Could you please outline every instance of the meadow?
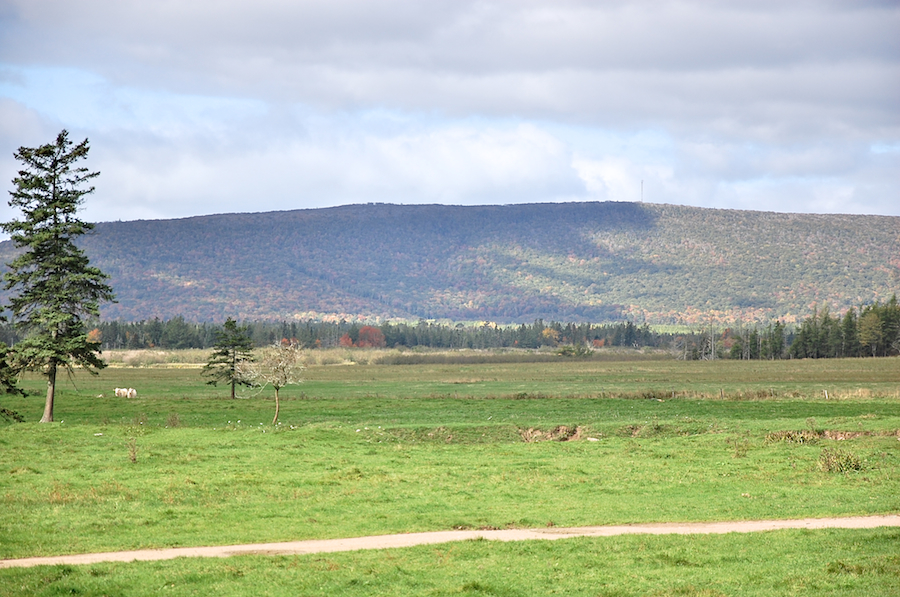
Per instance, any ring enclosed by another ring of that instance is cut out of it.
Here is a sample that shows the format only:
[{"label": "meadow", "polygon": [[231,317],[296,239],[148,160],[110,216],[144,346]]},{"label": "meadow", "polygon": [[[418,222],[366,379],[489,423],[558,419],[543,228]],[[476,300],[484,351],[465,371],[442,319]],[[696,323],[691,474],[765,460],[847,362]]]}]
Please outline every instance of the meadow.
[{"label": "meadow", "polygon": [[[135,367],[120,359],[96,377],[79,372],[59,387],[55,424],[40,425],[42,379],[23,379],[29,397],[0,397],[0,406],[22,413],[27,422],[0,424],[0,558],[174,546],[235,544],[451,529],[598,525],[644,522],[738,520],[900,513],[900,359],[687,362],[653,359],[384,365],[376,350],[311,354],[304,384],[284,389],[279,425],[271,425],[274,403],[271,390],[247,390],[231,401],[225,388],[205,385],[195,362],[203,355],[133,355]],[[896,594],[900,583],[897,529],[871,530],[781,531],[753,535],[592,538],[518,544],[483,542],[322,556],[262,557],[0,570],[0,595],[9,594],[191,594],[538,594],[630,595],[647,594]],[[114,398],[113,387],[136,387],[138,399]]]}]

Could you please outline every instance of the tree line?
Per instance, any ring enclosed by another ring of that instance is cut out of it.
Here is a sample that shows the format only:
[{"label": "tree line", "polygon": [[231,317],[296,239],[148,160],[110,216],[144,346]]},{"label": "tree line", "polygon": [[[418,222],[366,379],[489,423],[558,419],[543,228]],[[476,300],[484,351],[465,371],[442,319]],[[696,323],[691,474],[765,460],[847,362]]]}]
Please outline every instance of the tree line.
[{"label": "tree line", "polygon": [[[567,346],[591,348],[614,347],[669,349],[678,358],[689,360],[734,359],[740,360],[885,356],[900,354],[900,304],[894,296],[890,301],[849,310],[841,317],[832,316],[827,308],[817,310],[794,329],[779,321],[765,325],[718,326],[712,325],[678,333],[657,331],[646,324],[638,325],[631,321],[599,324],[535,320],[532,324],[501,326],[491,323],[472,325],[431,322],[394,322],[372,325],[343,321],[246,321],[240,323],[253,347],[264,347],[287,342],[309,349],[325,348],[420,347],[439,349],[556,348]],[[191,322],[177,316],[167,320],[155,319],[135,322],[115,321],[95,321],[89,335],[104,349],[213,349],[224,326],[209,322]],[[0,323],[0,340],[13,345],[19,340],[16,328]]]},{"label": "tree line", "polygon": [[895,294],[886,304],[878,302],[863,307],[858,311],[852,307],[842,316],[832,316],[826,306],[821,310],[815,309],[812,315],[802,322],[790,347],[790,356],[794,358],[822,358],[876,356],[887,356],[900,354],[900,305]]},{"label": "tree line", "polygon": [[[900,302],[893,296],[889,301],[848,310],[843,316],[832,316],[827,308],[817,309],[795,328],[778,321],[765,325],[709,326],[676,333],[655,330],[646,324],[638,325],[631,321],[599,324],[535,320],[532,324],[502,326],[487,322],[478,325],[454,324],[427,321],[386,323],[371,326],[354,322],[296,321],[246,321],[241,324],[254,346],[263,347],[289,341],[308,349],[343,347],[368,348],[372,347],[453,349],[540,348],[571,346],[591,348],[616,347],[668,349],[679,358],[687,360],[709,359],[768,360],[790,358],[826,358],[900,355]],[[136,322],[98,321],[91,333],[104,349],[178,349],[189,348],[208,349],[213,347],[223,325],[207,322],[191,322],[178,315],[168,320],[157,319]],[[15,331],[8,326],[0,326],[0,339],[15,344]]]},{"label": "tree line", "polygon": [[[352,322],[296,321],[283,322],[247,321],[241,323],[255,348],[269,346],[288,340],[309,349],[343,347],[367,348],[371,347],[457,349],[521,348],[533,349],[563,346],[653,348],[668,349],[685,360],[713,359],[764,360],[788,358],[821,358],[900,355],[900,304],[895,297],[889,301],[849,310],[842,316],[832,316],[827,308],[817,310],[794,329],[779,321],[763,326],[707,326],[680,333],[654,331],[648,324],[638,325],[630,321],[604,324],[551,322],[540,320],[515,326],[449,324],[425,321],[366,325]],[[157,318],[137,322],[115,321],[94,321],[88,336],[104,349],[209,349],[215,346],[217,335],[224,329],[220,323],[186,321],[181,315],[165,320]],[[0,325],[0,341],[12,346],[21,340],[21,333],[7,323]]]},{"label": "tree line", "polygon": [[[532,323],[515,326],[501,326],[491,323],[477,325],[447,324],[425,321],[410,323],[386,323],[376,326],[344,321],[328,322],[314,320],[281,322],[263,321],[243,321],[241,325],[254,346],[262,347],[290,341],[307,348],[358,347],[423,347],[443,349],[539,348],[566,345],[641,347],[667,347],[671,342],[672,335],[653,331],[649,325],[637,325],[631,322],[601,324],[548,322],[539,319]],[[209,322],[190,322],[180,315],[166,320],[157,318],[135,322],[117,321],[95,321],[89,335],[104,349],[184,349],[188,348],[207,349],[214,347],[219,333],[223,331],[223,325]],[[11,345],[20,340],[19,330],[8,324],[0,324],[0,339]]]}]

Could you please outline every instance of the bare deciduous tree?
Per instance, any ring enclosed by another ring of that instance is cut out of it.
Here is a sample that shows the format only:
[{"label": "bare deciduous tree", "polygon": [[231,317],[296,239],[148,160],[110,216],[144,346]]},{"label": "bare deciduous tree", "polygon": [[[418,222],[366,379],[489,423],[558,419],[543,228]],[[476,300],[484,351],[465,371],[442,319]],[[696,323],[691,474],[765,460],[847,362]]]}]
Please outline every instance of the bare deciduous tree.
[{"label": "bare deciduous tree", "polygon": [[273,420],[273,425],[277,423],[280,409],[279,390],[286,386],[301,383],[302,379],[301,374],[305,368],[300,361],[301,353],[299,346],[293,343],[280,343],[263,349],[255,361],[243,360],[238,362],[236,368],[241,380],[250,385],[259,387],[260,391],[270,384],[274,389],[276,408]]}]

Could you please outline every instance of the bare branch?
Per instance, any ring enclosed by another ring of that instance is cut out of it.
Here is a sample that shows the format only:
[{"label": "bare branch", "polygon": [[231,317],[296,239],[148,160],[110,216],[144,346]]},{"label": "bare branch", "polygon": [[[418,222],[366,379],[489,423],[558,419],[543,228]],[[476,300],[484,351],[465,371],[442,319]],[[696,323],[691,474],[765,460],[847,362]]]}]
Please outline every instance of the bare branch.
[{"label": "bare branch", "polygon": [[264,389],[269,384],[275,389],[276,409],[273,425],[277,422],[280,408],[279,392],[284,386],[302,383],[302,372],[305,368],[301,362],[301,349],[295,343],[280,343],[262,349],[261,353],[255,361],[241,360],[236,364],[235,369],[239,377],[244,383]]}]

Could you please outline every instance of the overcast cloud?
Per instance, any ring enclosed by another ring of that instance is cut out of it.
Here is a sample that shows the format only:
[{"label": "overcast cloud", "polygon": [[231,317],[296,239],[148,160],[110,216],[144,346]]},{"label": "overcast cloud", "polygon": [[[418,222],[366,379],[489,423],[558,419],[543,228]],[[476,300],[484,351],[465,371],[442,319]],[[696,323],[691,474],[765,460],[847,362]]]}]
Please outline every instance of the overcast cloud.
[{"label": "overcast cloud", "polygon": [[90,168],[101,171],[96,193],[86,202],[85,217],[96,221],[319,207],[362,202],[484,204],[585,200],[639,201],[649,202],[777,211],[900,215],[900,2],[798,2],[641,2],[406,0],[252,1],[0,0],[0,176],[7,190],[18,166],[11,154],[18,147],[48,143],[65,127],[73,140],[91,139]]}]

